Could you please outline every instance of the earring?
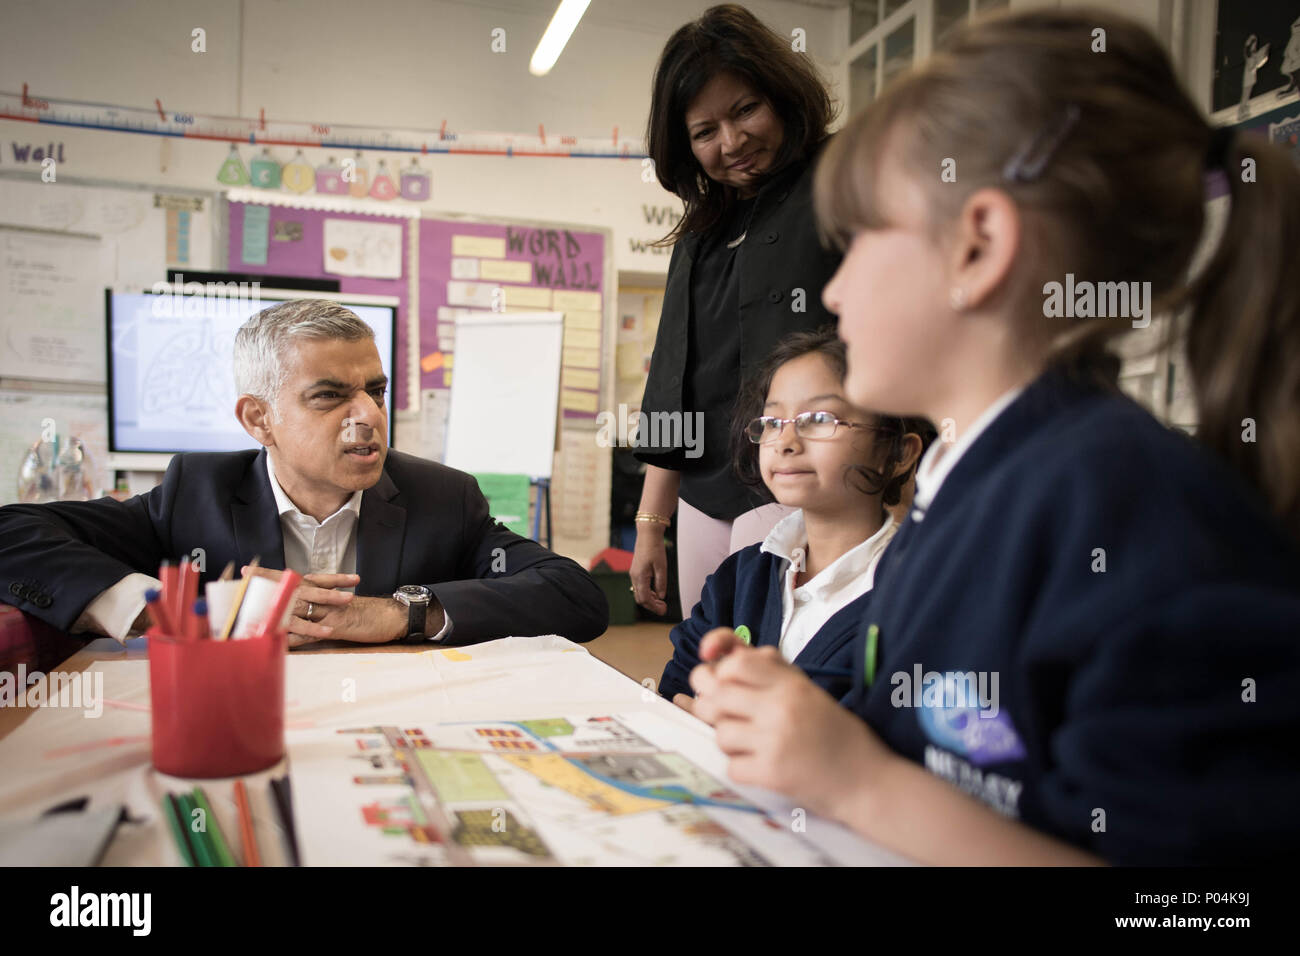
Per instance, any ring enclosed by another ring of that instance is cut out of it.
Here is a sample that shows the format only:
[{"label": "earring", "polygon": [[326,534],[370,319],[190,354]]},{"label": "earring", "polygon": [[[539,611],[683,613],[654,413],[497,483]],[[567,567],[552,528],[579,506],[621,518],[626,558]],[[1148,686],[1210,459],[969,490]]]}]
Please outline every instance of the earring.
[{"label": "earring", "polygon": [[963,287],[955,286],[950,289],[950,302],[951,306],[954,311],[963,311],[966,306],[966,291]]}]

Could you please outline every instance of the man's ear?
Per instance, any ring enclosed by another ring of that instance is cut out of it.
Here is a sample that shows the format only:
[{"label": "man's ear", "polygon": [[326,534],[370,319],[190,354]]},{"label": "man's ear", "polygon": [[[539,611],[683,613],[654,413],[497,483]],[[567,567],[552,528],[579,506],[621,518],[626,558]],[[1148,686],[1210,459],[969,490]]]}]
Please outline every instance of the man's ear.
[{"label": "man's ear", "polygon": [[273,446],[275,443],[273,434],[272,423],[274,417],[268,404],[250,394],[243,394],[237,401],[235,410],[238,420],[247,433],[264,446]]},{"label": "man's ear", "polygon": [[1000,189],[982,188],[968,197],[961,210],[957,238],[952,251],[953,287],[963,289],[966,308],[977,308],[1004,285],[1015,261],[1021,237],[1022,223],[1018,208],[1009,195]]}]

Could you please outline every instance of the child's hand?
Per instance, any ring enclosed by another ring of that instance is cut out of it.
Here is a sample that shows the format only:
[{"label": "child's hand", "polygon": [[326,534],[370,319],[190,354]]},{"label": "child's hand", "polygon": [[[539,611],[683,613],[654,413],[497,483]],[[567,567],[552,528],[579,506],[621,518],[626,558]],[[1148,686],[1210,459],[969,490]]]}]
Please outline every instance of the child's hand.
[{"label": "child's hand", "polygon": [[694,714],[694,698],[684,693],[678,693],[674,695],[672,703],[688,713]]},{"label": "child's hand", "polygon": [[728,774],[736,783],[757,785],[781,793],[812,812],[840,820],[847,816],[845,808],[868,799],[870,786],[889,762],[898,759],[856,715],[845,709],[796,668],[781,659],[775,647],[746,648],[732,634],[732,648],[721,629],[709,633],[701,645],[701,658],[707,660],[726,650],[723,660],[698,666],[689,677],[697,696],[692,713],[715,727],[717,744],[729,756]]}]

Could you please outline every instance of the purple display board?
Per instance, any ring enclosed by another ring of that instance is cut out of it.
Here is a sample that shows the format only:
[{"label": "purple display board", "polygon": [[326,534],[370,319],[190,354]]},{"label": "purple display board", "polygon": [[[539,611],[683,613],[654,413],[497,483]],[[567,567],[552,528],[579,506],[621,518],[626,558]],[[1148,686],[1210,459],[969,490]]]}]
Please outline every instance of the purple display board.
[{"label": "purple display board", "polygon": [[560,228],[423,219],[420,224],[419,259],[419,288],[420,372],[422,389],[447,387],[454,378],[455,310],[492,311],[523,309],[566,313],[561,402],[565,420],[594,419],[598,411],[603,349],[605,234]]},{"label": "purple display board", "polygon": [[408,278],[384,279],[337,275],[324,270],[324,223],[328,218],[401,225],[401,263],[407,263],[407,219],[400,218],[296,208],[271,205],[269,227],[264,264],[246,262],[244,258],[244,220],[247,204],[232,201],[229,206],[229,228],[228,267],[231,271],[304,277],[338,279],[342,293],[393,296],[400,300],[396,333],[396,354],[393,372],[395,409],[408,409],[410,402],[408,383]]}]

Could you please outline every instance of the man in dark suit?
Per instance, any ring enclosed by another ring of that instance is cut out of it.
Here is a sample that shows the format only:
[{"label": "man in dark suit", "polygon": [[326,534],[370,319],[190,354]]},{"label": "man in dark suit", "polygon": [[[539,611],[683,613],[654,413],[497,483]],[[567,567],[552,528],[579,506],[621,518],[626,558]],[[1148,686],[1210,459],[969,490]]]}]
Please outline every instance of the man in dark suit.
[{"label": "man in dark suit", "polygon": [[[496,524],[474,479],[467,474],[387,448],[386,380],[370,328],[348,309],[326,300],[299,300],[264,309],[244,323],[235,341],[236,414],[246,431],[264,446],[260,451],[176,454],[158,488],[126,501],[67,502],[0,507],[0,598],[64,631],[93,631],[122,639],[145,627],[144,596],[162,559],[201,558],[205,576],[214,576],[231,560],[242,569],[258,556],[265,577],[289,568],[305,576],[296,592],[289,633],[292,647],[328,638],[366,643],[447,640],[460,644],[506,636],[557,633],[579,642],[597,638],[608,622],[604,593],[581,567]],[[511,440],[504,426],[499,440]]]}]

